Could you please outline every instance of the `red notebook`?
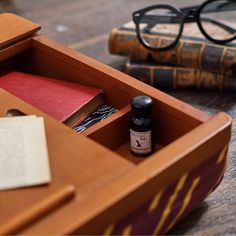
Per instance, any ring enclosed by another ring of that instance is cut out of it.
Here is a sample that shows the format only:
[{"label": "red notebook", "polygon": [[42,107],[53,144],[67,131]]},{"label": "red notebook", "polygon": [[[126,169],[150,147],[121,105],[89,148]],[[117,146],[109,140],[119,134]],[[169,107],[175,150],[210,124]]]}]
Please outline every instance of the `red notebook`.
[{"label": "red notebook", "polygon": [[76,83],[58,80],[42,76],[24,73],[15,71],[13,71],[0,75],[0,87],[32,105],[38,108],[56,119],[69,125],[73,126],[78,124],[89,115],[102,104],[102,90],[97,88],[90,87],[81,85]]}]

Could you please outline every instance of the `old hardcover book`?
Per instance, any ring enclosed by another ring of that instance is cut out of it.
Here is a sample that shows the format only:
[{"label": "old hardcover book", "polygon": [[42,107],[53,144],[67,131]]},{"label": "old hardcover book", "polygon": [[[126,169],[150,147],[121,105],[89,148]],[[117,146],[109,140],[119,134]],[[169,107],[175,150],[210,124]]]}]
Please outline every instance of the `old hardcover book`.
[{"label": "old hardcover book", "polygon": [[54,79],[42,76],[29,74],[16,71],[11,71],[0,75],[0,87],[43,111],[44,112],[50,115],[59,121],[63,122],[68,125],[73,127],[79,123],[92,113],[98,107],[102,104],[102,91],[101,89],[85,86],[75,83],[64,81]]},{"label": "old hardcover book", "polygon": [[47,147],[44,126],[44,121],[42,117],[30,116],[20,116],[22,117],[0,118],[0,140],[1,144],[0,153],[0,190],[12,188],[17,188],[42,184],[49,183],[51,179],[49,164]]},{"label": "old hardcover book", "polygon": [[236,91],[236,85],[235,76],[220,74],[197,69],[191,68],[172,66],[167,66],[148,63],[134,62],[126,62],[125,72],[130,75],[156,88],[164,89],[191,88],[221,91],[225,90],[230,91]]},{"label": "old hardcover book", "polygon": [[[183,35],[176,46],[171,49],[163,51],[156,51],[150,50],[141,45],[136,36],[133,23],[129,22],[122,27],[113,29],[110,33],[109,42],[109,50],[111,54],[115,54],[127,56],[134,61],[148,61],[171,65],[175,65],[203,70],[213,72],[222,73],[220,74],[236,75],[236,50],[235,43],[231,44],[231,46],[225,46],[214,44],[204,39],[195,24],[185,24]],[[156,40],[156,44],[166,44],[169,36],[161,36],[157,34],[152,34],[145,37],[152,37],[152,40]],[[190,36],[190,32],[194,37]]]}]

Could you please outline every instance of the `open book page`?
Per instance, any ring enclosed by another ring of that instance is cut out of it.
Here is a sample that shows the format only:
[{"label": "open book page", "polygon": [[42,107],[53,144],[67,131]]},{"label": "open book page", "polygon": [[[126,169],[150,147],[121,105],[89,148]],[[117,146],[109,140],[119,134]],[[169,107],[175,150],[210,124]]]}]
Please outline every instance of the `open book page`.
[{"label": "open book page", "polygon": [[5,189],[36,185],[50,182],[50,174],[46,141],[43,118],[31,116],[24,116],[20,117],[0,118],[0,189]]}]

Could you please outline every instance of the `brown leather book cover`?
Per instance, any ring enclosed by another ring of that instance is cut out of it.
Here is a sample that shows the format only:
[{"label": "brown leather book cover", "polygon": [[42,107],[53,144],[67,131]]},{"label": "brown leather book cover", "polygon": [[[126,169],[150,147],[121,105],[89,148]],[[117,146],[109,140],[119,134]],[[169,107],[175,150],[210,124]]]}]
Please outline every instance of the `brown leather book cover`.
[{"label": "brown leather book cover", "polygon": [[[109,50],[111,54],[127,56],[133,61],[152,62],[160,64],[179,66],[198,69],[216,73],[232,75],[236,75],[236,49],[234,41],[232,46],[228,46],[215,44],[208,41],[197,31],[196,26],[193,29],[191,24],[183,31],[183,35],[176,46],[168,50],[158,51],[149,50],[142,45],[137,38],[132,21],[119,28],[115,28],[110,32],[109,41]],[[152,36],[153,44],[161,44],[165,45],[169,38],[158,35],[154,38],[153,35],[146,35],[147,38]],[[195,37],[187,35],[190,33]]]},{"label": "brown leather book cover", "polygon": [[152,63],[144,62],[134,62],[130,61],[126,63],[125,72],[135,78],[156,88],[163,89],[182,89],[189,88],[207,90],[212,90],[221,91],[225,90],[230,91],[235,91],[236,89],[235,76],[221,74],[193,68],[182,67],[174,66],[160,65]]}]

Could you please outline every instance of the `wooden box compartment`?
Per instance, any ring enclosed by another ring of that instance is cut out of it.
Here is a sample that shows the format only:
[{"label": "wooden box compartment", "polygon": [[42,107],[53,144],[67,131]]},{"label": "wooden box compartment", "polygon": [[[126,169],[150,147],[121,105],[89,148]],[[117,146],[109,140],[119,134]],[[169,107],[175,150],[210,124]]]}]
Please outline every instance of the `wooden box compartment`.
[{"label": "wooden box compartment", "polygon": [[[137,157],[130,152],[129,130],[129,126],[131,115],[130,106],[123,108],[120,112],[116,114],[111,117],[112,122],[108,119],[104,125],[98,129],[94,127],[86,131],[85,135],[88,137],[101,144],[113,151],[117,153],[124,158],[135,164],[138,164],[145,160],[146,158]],[[171,140],[165,140],[165,143],[162,138],[162,134],[157,130],[155,131],[156,137],[154,147],[154,153],[158,152],[164,145],[167,145],[167,142],[171,142]],[[157,115],[155,121],[156,123],[160,122]]]},{"label": "wooden box compartment", "polygon": [[[100,88],[104,91],[105,97],[104,104],[110,104],[119,110],[118,112],[107,119],[100,122],[85,131],[82,135],[86,136],[105,146],[114,151],[123,152],[118,148],[124,145],[128,147],[129,137],[129,120],[131,115],[130,104],[132,97],[142,94],[148,94],[151,90],[157,97],[153,97],[154,101],[154,109],[153,114],[155,122],[155,135],[158,149],[169,144],[186,133],[190,131],[198,125],[209,119],[207,115],[202,113],[179,101],[165,94],[139,82],[126,75],[112,69],[80,54],[67,49],[59,51],[59,45],[42,36],[37,36],[29,40],[24,41],[4,50],[1,65],[2,71],[13,70],[50,77],[60,80],[65,80],[81,84]],[[164,104],[157,96],[161,95],[167,102],[173,100],[173,105]],[[93,69],[90,64],[93,62],[99,69],[97,70]],[[181,112],[182,107],[186,109],[190,109],[189,113]],[[109,73],[114,72],[119,78],[117,80]],[[70,55],[77,54],[75,59]],[[87,64],[82,60],[88,60]],[[111,70],[111,72],[106,72],[106,70]],[[127,156],[129,151],[127,147],[127,154]]]},{"label": "wooden box compartment", "polygon": [[[135,89],[137,82],[123,74],[121,80],[113,84],[114,78],[111,77],[105,80],[104,76],[107,76],[106,72],[100,71],[87,73],[87,70],[91,69],[89,65],[80,65],[81,61],[73,61],[71,57],[66,58],[66,55],[59,51],[54,43],[42,36],[32,38],[31,43],[17,53],[12,53],[11,57],[4,59],[1,63],[2,71],[15,70],[23,72],[45,76],[61,80],[65,80],[85,85],[97,87],[103,89],[105,96],[104,104],[110,104],[118,109],[117,113],[87,129],[87,130],[81,134],[99,143],[129,160],[134,163],[139,163],[144,158],[138,158],[130,154],[129,145],[129,121],[131,116],[130,105],[132,97],[136,95],[145,94],[142,90]],[[155,152],[177,139],[197,126],[197,123],[203,123],[202,119],[208,119],[208,116],[202,113],[199,114],[199,120],[195,120],[196,124],[184,120],[188,117],[179,118],[177,113],[188,116],[188,113],[186,114],[167,106],[162,108],[159,100],[154,98],[154,109],[153,113],[155,124],[155,138],[156,144]],[[127,86],[122,80],[124,78],[131,82],[131,86]],[[81,55],[79,55],[81,59],[89,59]],[[191,109],[196,113],[199,111]],[[181,104],[185,106],[189,108],[186,104]],[[178,100],[177,104],[182,103]],[[21,46],[21,43],[15,46]],[[100,76],[96,75],[100,72]],[[132,85],[134,82],[134,88]],[[147,91],[151,89],[149,87]],[[146,87],[142,84],[141,86]]]},{"label": "wooden box compartment", "polygon": [[[0,115],[3,116],[6,110],[12,108],[17,108],[28,114],[36,114],[44,117],[52,176],[52,181],[49,185],[24,189],[12,190],[0,192],[0,205],[2,214],[0,216],[0,233],[47,234],[137,234],[165,233],[202,201],[215,189],[222,179],[225,169],[226,155],[231,132],[231,119],[226,113],[220,113],[212,117],[170,96],[105,65],[54,42],[41,35],[32,35],[3,47],[0,52],[0,70],[11,69],[47,76],[61,80],[67,80],[90,86],[102,88],[105,94],[105,102],[118,108],[118,112],[88,129],[83,134],[78,134],[68,127],[60,123],[38,110],[0,89],[0,98],[1,102]],[[156,142],[156,148],[154,154],[147,158],[136,158],[129,153],[129,134],[130,102],[133,97],[141,94],[147,94],[153,98]]]}]

